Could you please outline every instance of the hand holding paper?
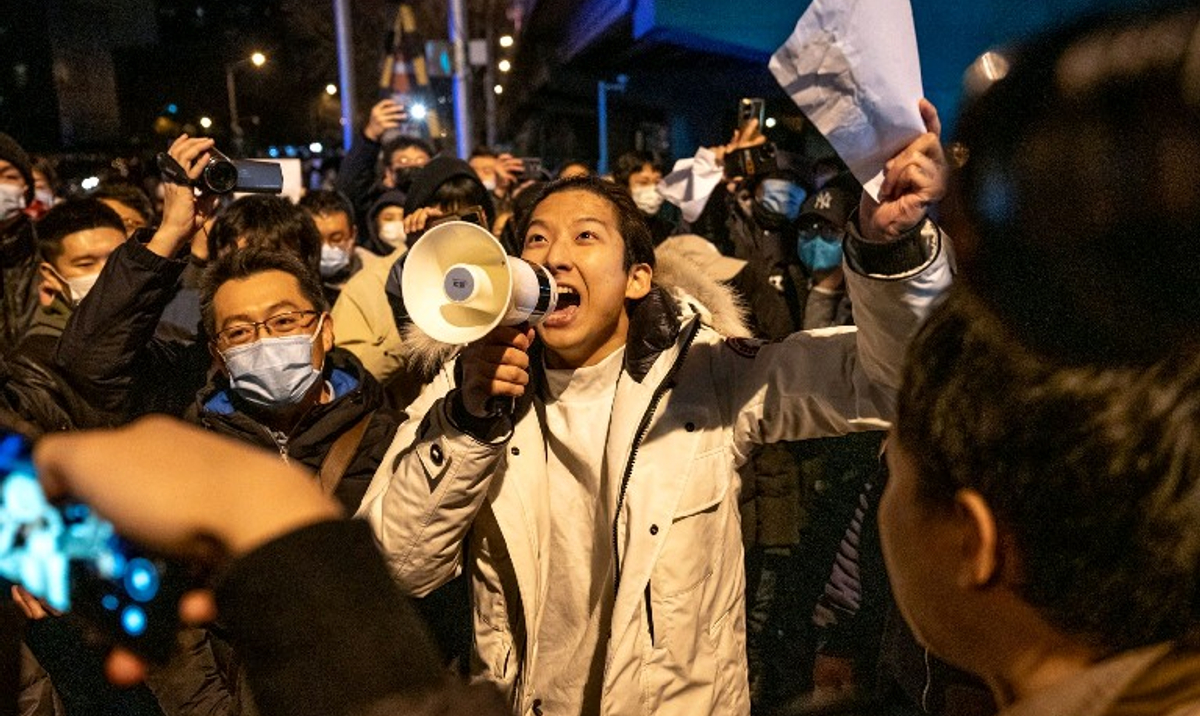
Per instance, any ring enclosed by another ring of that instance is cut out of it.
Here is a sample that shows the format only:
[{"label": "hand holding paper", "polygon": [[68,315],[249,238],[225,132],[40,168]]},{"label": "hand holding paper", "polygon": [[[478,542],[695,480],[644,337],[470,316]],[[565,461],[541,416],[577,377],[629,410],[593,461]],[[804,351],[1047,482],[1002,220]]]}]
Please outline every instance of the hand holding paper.
[{"label": "hand holding paper", "polygon": [[927,131],[920,135],[897,155],[886,162],[877,202],[865,191],[860,202],[860,225],[865,239],[873,241],[886,241],[897,237],[923,220],[930,206],[943,198],[948,188],[949,169],[940,140],[941,125],[936,108],[927,100],[921,99],[919,109]]},{"label": "hand holding paper", "polygon": [[770,60],[770,70],[806,116],[828,140],[870,195],[878,199],[885,163],[926,130],[916,106],[923,94],[914,26],[910,4],[893,0],[813,0],[787,41]]}]

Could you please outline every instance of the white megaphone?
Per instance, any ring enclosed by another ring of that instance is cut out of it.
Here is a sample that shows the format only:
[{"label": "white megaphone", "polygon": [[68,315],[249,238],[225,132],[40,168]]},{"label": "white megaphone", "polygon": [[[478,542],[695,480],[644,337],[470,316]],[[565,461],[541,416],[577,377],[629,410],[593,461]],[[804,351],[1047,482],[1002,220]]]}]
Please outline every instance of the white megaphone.
[{"label": "white megaphone", "polygon": [[481,338],[499,325],[538,324],[555,309],[558,293],[555,281],[545,268],[518,258],[508,256],[500,242],[486,229],[470,222],[450,221],[430,229],[409,249],[401,276],[401,285],[405,306],[413,322],[429,336],[444,343],[465,344]]}]

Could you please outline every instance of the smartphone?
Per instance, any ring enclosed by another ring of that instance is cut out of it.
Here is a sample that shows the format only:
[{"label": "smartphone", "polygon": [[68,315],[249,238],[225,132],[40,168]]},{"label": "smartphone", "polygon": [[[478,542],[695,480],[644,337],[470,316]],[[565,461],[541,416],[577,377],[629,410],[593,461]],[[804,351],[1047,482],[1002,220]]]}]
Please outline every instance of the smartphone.
[{"label": "smartphone", "polygon": [[525,157],[521,159],[523,166],[521,174],[519,178],[521,181],[532,180],[538,180],[543,178],[543,165],[541,157]]},{"label": "smartphone", "polygon": [[761,98],[743,98],[739,100],[738,109],[738,114],[737,121],[739,130],[743,128],[753,119],[758,121],[758,129],[761,133],[765,127],[765,101]]},{"label": "smartphone", "polygon": [[73,611],[123,645],[152,660],[162,662],[169,658],[178,628],[178,601],[185,588],[184,570],[178,564],[142,551],[116,534],[112,524],[95,514],[87,505],[77,502],[51,503],[42,491],[32,461],[30,441],[21,433],[0,429],[0,578],[20,585],[57,611]]}]

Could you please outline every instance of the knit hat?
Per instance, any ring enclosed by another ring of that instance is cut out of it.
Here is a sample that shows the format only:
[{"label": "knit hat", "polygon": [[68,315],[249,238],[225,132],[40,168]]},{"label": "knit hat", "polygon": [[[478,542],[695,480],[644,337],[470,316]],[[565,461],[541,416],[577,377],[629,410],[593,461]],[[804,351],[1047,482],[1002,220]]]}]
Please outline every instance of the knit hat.
[{"label": "knit hat", "polygon": [[32,174],[31,161],[28,155],[12,137],[0,131],[0,159],[8,162],[15,166],[26,180],[26,201],[30,203],[34,200],[34,179]]}]

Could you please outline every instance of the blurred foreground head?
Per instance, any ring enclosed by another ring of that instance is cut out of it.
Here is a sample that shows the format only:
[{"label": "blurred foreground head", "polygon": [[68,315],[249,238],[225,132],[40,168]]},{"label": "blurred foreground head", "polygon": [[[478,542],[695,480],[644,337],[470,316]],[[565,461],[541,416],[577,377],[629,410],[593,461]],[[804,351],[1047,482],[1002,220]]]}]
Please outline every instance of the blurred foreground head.
[{"label": "blurred foreground head", "polygon": [[1200,315],[1200,102],[1200,11],[1195,6],[1097,19],[1045,37],[1014,52],[989,55],[989,87],[967,105],[959,123],[960,160],[965,161],[956,179],[953,206],[965,223],[949,226],[960,247],[964,279],[1035,350],[1081,362],[1145,363],[1180,343],[1197,340]]}]

